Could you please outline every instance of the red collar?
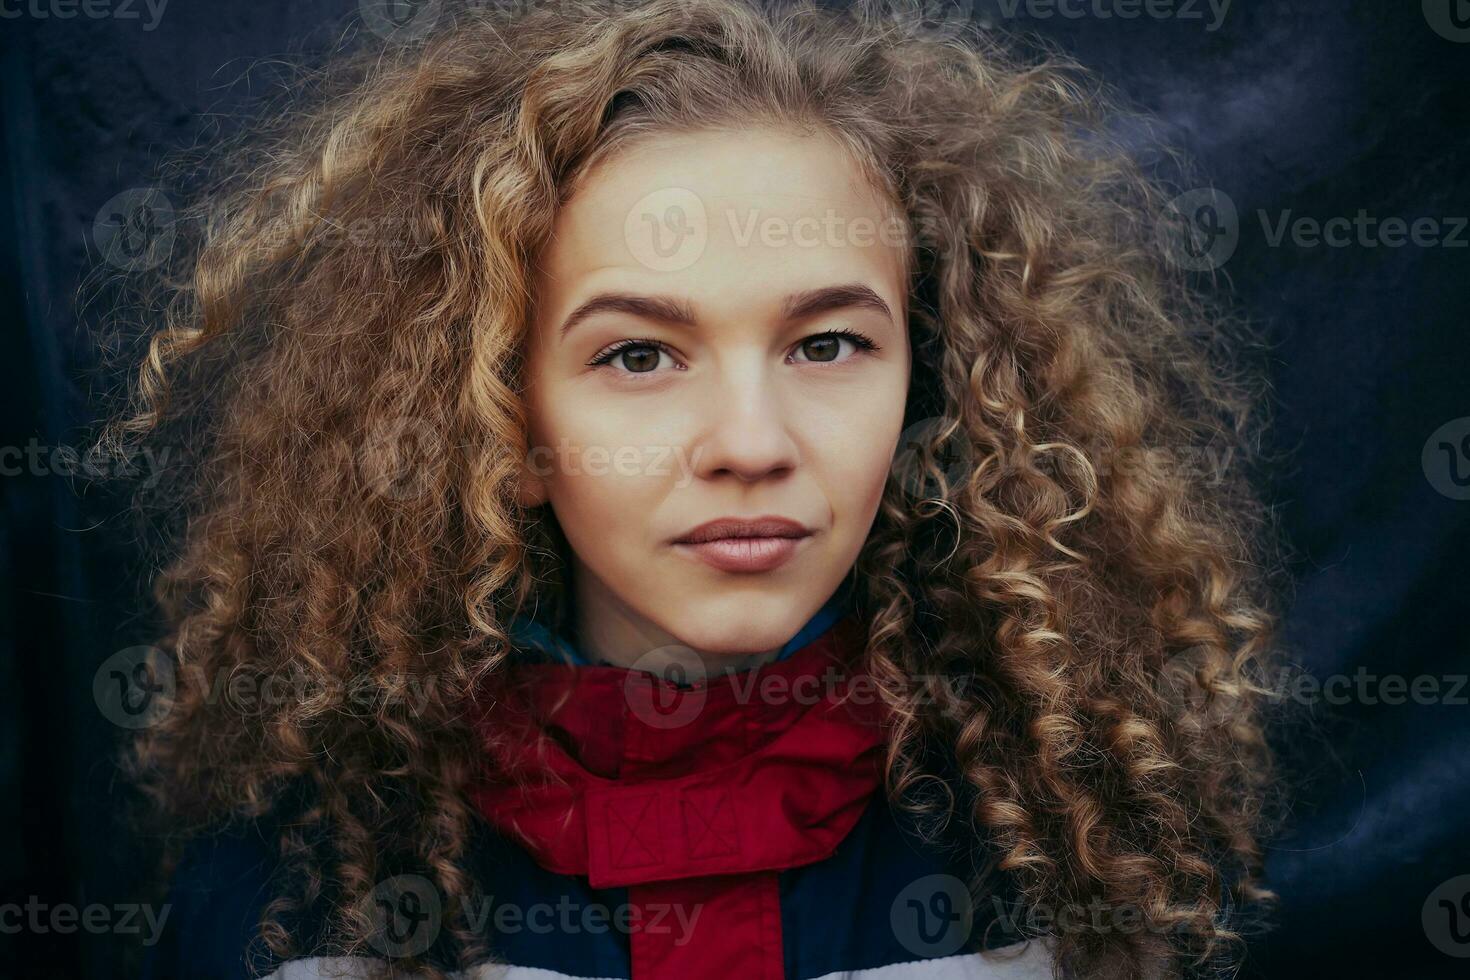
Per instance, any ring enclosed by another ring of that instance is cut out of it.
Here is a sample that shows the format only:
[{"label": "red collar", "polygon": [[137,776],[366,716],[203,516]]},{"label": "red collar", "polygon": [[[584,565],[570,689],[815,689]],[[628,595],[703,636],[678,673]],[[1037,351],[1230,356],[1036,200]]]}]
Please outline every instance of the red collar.
[{"label": "red collar", "polygon": [[886,709],[862,662],[863,627],[851,614],[785,659],[681,688],[645,671],[603,665],[577,666],[553,663],[508,663],[476,705],[474,723],[488,756],[484,775],[471,797],[490,823],[522,842],[541,866],[558,873],[585,875],[599,888],[717,874],[777,870],[822,860],[846,836],[879,784]]}]

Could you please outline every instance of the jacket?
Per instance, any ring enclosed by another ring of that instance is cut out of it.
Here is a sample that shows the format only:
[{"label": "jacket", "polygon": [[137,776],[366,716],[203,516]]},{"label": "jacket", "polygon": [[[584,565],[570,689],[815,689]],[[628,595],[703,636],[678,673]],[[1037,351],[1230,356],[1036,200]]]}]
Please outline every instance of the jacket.
[{"label": "jacket", "polygon": [[[914,818],[879,790],[886,715],[860,662],[862,625],[828,605],[775,661],[685,685],[636,670],[571,660],[519,633],[527,645],[470,710],[486,751],[485,774],[470,794],[480,816],[465,869],[482,883],[484,902],[469,913],[491,953],[464,978],[674,980],[733,977],[752,980],[904,980],[908,978],[1036,980],[1053,976],[1045,941],[1023,942],[1014,894],[1003,876],[979,897],[968,892],[971,851],[954,832],[923,836]],[[355,958],[305,956],[282,963],[248,944],[271,888],[271,835],[254,826],[201,840],[187,852],[172,883],[163,941],[148,951],[144,977],[242,978],[257,974],[282,980],[361,975]],[[426,879],[409,875],[383,881],[374,892],[385,929],[376,947],[384,959],[427,949],[439,932],[437,895]]]}]

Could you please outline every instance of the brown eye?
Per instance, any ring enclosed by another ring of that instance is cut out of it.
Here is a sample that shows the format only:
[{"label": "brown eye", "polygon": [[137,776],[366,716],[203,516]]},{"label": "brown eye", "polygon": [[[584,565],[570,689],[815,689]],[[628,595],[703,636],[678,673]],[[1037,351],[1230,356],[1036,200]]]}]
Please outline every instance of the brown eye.
[{"label": "brown eye", "polygon": [[840,341],[835,335],[824,335],[803,341],[802,347],[810,361],[831,361],[836,359],[840,350]]},{"label": "brown eye", "polygon": [[674,356],[661,344],[650,341],[629,339],[607,348],[589,362],[589,366],[606,366],[615,368],[619,373],[634,374],[656,373],[659,367],[660,357],[668,353],[672,362]]},{"label": "brown eye", "polygon": [[660,351],[655,348],[643,346],[626,348],[619,352],[623,367],[627,368],[633,373],[644,373],[656,369],[660,356]]},{"label": "brown eye", "polygon": [[[870,338],[858,332],[849,330],[836,330],[810,336],[804,339],[796,348],[802,356],[797,361],[816,363],[822,362],[829,363],[845,362],[860,353],[877,351],[878,347]],[[855,349],[851,354],[844,356],[842,352],[842,345],[845,340]]]}]

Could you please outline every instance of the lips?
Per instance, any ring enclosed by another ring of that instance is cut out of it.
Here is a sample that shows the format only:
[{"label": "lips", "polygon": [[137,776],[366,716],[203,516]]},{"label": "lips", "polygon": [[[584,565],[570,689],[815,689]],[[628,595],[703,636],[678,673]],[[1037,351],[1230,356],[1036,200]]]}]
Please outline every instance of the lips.
[{"label": "lips", "polygon": [[676,539],[674,543],[695,544],[724,539],[749,538],[798,538],[807,536],[812,532],[799,522],[777,516],[764,516],[756,518],[722,518],[704,523]]},{"label": "lips", "polygon": [[701,525],[674,541],[675,549],[722,571],[748,573],[769,571],[787,562],[811,535],[811,531],[798,522],[778,517],[763,517],[751,519],[724,518]]}]

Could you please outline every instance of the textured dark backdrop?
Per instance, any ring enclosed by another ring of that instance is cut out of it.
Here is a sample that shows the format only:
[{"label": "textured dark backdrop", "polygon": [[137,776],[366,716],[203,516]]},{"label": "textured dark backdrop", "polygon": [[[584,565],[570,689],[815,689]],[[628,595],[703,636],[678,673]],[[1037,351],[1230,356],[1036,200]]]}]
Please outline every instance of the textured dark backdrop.
[{"label": "textured dark backdrop", "polygon": [[[1460,0],[1238,0],[1220,16],[1203,0],[1153,0],[1162,16],[1098,17],[1091,0],[1063,4],[1086,15],[1068,18],[1051,3],[973,0],[974,16],[1051,37],[1163,120],[1162,136],[1187,150],[1238,210],[1238,243],[1223,264],[1241,308],[1270,330],[1272,377],[1279,403],[1271,448],[1293,452],[1268,489],[1301,556],[1283,638],[1304,671],[1319,681],[1345,675],[1349,696],[1324,715],[1324,734],[1284,746],[1304,770],[1294,829],[1271,851],[1270,880],[1286,897],[1279,931],[1253,948],[1251,974],[1265,976],[1438,977],[1470,974],[1470,877],[1466,811],[1470,809],[1470,707],[1455,678],[1468,671],[1464,562],[1470,540],[1470,421],[1467,215],[1470,211],[1470,4]],[[52,464],[22,464],[17,448],[78,446],[96,410],[87,372],[95,358],[91,313],[79,316],[73,298],[81,273],[99,256],[92,229],[100,208],[121,191],[149,185],[159,152],[208,138],[271,86],[273,54],[317,50],[359,20],[351,0],[172,0],[157,17],[141,0],[90,0],[91,17],[73,0],[0,0],[4,153],[0,200],[0,326],[5,330],[4,383],[0,632],[13,656],[0,657],[0,900],[78,906],[125,902],[148,853],[114,826],[117,796],[106,760],[119,733],[93,703],[92,678],[105,657],[150,635],[135,603],[136,560],[114,499],[67,478]],[[2,974],[109,976],[129,935],[18,926],[13,910],[0,916]],[[1272,240],[1279,220],[1355,218],[1426,220],[1419,242],[1390,243],[1373,229],[1364,241]],[[1392,703],[1391,674],[1439,687],[1436,703]],[[1104,11],[1130,10],[1127,0],[1100,0]]]}]

